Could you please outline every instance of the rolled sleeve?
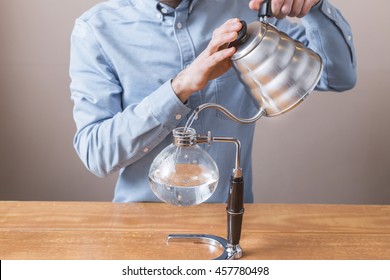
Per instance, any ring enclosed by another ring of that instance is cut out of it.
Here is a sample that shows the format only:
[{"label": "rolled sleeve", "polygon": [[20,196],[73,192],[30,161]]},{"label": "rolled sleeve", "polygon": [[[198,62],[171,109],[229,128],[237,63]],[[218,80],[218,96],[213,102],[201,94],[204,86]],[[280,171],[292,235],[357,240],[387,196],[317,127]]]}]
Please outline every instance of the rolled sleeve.
[{"label": "rolled sleeve", "polygon": [[144,104],[146,108],[150,108],[153,115],[166,129],[171,130],[175,128],[178,124],[191,110],[186,105],[182,103],[173,90],[171,84],[171,79],[162,85],[159,89],[152,94],[145,98]]},{"label": "rolled sleeve", "polygon": [[78,20],[75,26],[72,38],[70,74],[71,78],[71,97],[74,103],[74,118],[77,126],[77,130],[74,140],[74,146],[79,156],[87,168],[97,176],[104,177],[116,171],[137,161],[163,141],[188,113],[190,109],[181,102],[173,91],[169,80],[151,92],[137,102],[133,102],[123,108],[122,96],[124,91],[117,78],[111,63],[100,46],[98,41],[86,22]]}]

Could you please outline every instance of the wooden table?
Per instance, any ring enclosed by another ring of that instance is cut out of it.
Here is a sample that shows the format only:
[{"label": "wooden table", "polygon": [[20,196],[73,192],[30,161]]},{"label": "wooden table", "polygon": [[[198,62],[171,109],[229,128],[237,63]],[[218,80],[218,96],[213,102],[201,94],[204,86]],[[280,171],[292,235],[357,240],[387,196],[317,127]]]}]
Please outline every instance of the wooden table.
[{"label": "wooden table", "polygon": [[[208,259],[220,255],[220,249],[204,244],[182,243],[166,243],[166,236],[171,233],[197,233],[212,234],[226,238],[226,216],[224,204],[204,204],[193,207],[176,207],[160,203],[143,203],[125,204],[105,202],[4,202],[0,203],[0,259],[113,259],[117,260],[146,259]],[[243,259],[321,259],[390,259],[390,206],[315,205],[246,204],[245,209],[243,229],[240,243],[244,252]]]}]

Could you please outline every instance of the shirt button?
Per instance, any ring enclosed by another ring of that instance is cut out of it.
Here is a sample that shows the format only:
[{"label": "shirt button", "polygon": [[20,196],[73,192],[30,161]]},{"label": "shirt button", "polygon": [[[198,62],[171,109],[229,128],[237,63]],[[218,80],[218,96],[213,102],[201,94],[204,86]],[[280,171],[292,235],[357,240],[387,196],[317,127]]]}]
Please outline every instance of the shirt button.
[{"label": "shirt button", "polygon": [[350,42],[352,40],[352,36],[350,35],[349,34],[347,38]]},{"label": "shirt button", "polygon": [[328,15],[329,14],[331,14],[332,13],[330,8],[327,8]]},{"label": "shirt button", "polygon": [[175,117],[176,120],[180,120],[182,117],[182,115],[180,114],[176,114]]},{"label": "shirt button", "polygon": [[165,8],[162,8],[161,11],[161,12],[165,14],[169,11]]},{"label": "shirt button", "polygon": [[147,148],[146,146],[143,150],[144,153],[147,153],[149,150],[148,146]]},{"label": "shirt button", "polygon": [[180,23],[177,23],[176,27],[178,28],[176,29],[182,29],[183,26],[182,23],[178,22]]}]

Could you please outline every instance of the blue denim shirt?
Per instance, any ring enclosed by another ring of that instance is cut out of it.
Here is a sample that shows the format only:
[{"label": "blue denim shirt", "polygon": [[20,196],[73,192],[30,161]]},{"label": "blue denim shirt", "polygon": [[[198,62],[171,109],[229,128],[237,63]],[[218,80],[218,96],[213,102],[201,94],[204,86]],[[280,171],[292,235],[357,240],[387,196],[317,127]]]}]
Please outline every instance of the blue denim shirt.
[{"label": "blue denim shirt", "polygon": [[[233,69],[208,84],[204,89],[192,95],[185,105],[180,101],[171,88],[171,79],[194,60],[205,48],[210,40],[213,30],[230,18],[237,17],[250,23],[258,19],[256,12],[249,9],[247,1],[237,0],[183,0],[175,10],[154,0],[113,0],[96,5],[77,19],[71,38],[71,58],[70,62],[71,96],[74,103],[74,117],[77,127],[74,143],[76,151],[87,168],[96,175],[103,177],[119,171],[114,200],[118,202],[145,201],[159,201],[150,188],[148,173],[151,163],[160,151],[172,142],[171,133],[174,128],[185,124],[191,111],[202,103],[211,102],[220,104],[236,115],[244,118],[253,116],[258,110],[246,94]],[[325,0],[311,10],[300,24],[284,20],[271,19],[272,23],[292,37],[301,41],[322,56],[325,65],[324,73],[316,89],[341,91],[353,87],[355,80],[355,61],[351,30],[337,9]],[[227,136],[239,139],[242,144],[242,156],[241,160],[245,181],[245,202],[253,202],[251,154],[255,124],[243,125],[232,122],[216,110],[204,110],[192,126],[199,134],[211,131],[213,136]],[[225,202],[228,196],[230,176],[235,162],[235,146],[228,143],[214,143],[204,147],[217,163],[220,173],[219,187],[208,202]]]}]

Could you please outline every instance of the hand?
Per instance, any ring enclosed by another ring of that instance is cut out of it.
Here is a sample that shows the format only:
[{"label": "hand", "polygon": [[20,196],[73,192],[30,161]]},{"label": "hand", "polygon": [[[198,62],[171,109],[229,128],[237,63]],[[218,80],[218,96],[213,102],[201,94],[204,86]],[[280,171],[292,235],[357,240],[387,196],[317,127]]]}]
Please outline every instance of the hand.
[{"label": "hand", "polygon": [[178,74],[172,81],[172,87],[175,92],[181,101],[185,102],[193,93],[202,89],[206,86],[209,81],[214,79],[225,73],[232,65],[230,58],[237,50],[233,47],[227,47],[230,42],[234,41],[237,37],[237,32],[243,27],[239,19],[235,18],[227,21],[213,32],[212,38],[207,47],[189,66]]},{"label": "hand", "polygon": [[[310,10],[314,6],[322,0],[271,0],[272,15],[279,19],[283,18],[287,16],[294,17],[302,17],[306,15]],[[250,0],[249,7],[254,10],[259,10],[261,4],[263,0]]]}]

